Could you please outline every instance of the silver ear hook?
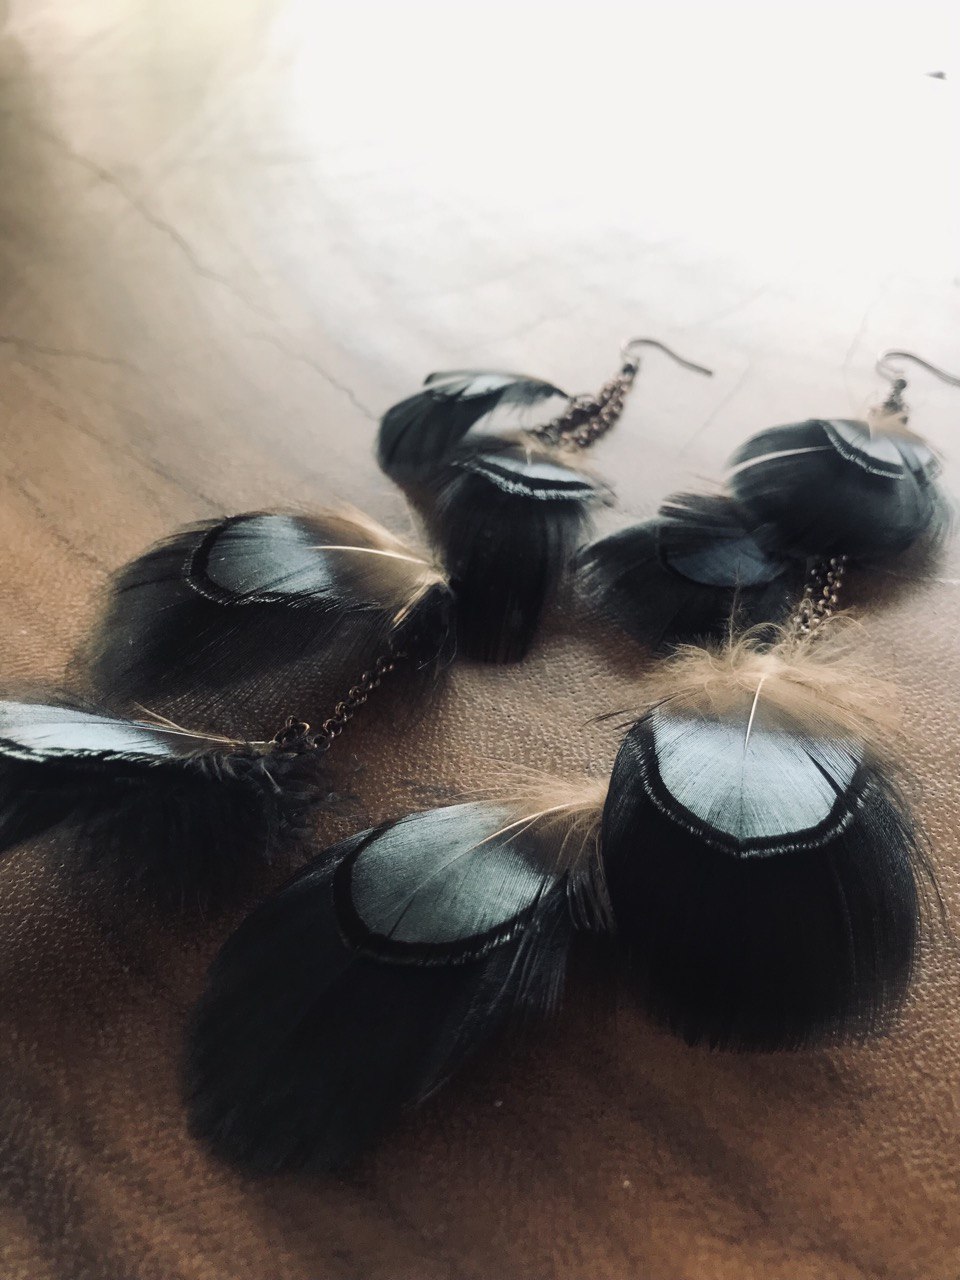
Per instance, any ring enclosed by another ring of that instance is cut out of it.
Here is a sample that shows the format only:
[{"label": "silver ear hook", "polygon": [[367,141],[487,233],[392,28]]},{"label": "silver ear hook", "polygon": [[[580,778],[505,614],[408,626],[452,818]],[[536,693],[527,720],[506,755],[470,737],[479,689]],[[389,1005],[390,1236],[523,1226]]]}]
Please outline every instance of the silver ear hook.
[{"label": "silver ear hook", "polygon": [[880,353],[875,364],[876,372],[891,383],[890,393],[880,409],[881,414],[899,416],[905,425],[907,421],[907,408],[903,396],[908,383],[901,371],[891,365],[890,360],[909,360],[949,385],[960,386],[960,377],[950,374],[911,352],[903,350],[890,349]]},{"label": "silver ear hook", "polygon": [[950,385],[960,386],[960,377],[950,374],[913,353],[903,350],[890,349],[880,353],[875,366],[877,373],[891,382],[904,381],[901,371],[893,368],[888,363],[892,360],[907,360],[913,362],[942,381]]},{"label": "silver ear hook", "polygon": [[631,361],[639,367],[639,361],[636,359],[639,347],[652,347],[662,352],[681,366],[691,371],[699,373],[705,376],[713,376],[713,370],[683,358],[661,341],[645,337],[636,337],[625,343],[621,350],[621,355],[625,361]]}]

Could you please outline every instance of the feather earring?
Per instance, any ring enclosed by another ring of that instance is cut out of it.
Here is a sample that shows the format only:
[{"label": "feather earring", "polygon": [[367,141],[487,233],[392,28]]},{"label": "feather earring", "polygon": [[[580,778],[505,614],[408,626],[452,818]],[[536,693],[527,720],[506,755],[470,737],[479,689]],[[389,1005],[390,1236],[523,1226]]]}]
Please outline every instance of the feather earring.
[{"label": "feather earring", "polygon": [[250,916],[222,948],[189,1029],[186,1086],[192,1132],[221,1156],[265,1171],[302,1167],[334,1169],[347,1164],[509,1023],[546,1016],[558,1007],[575,929],[601,909],[592,880],[603,787],[536,800],[523,807],[494,803],[463,804],[420,813],[355,836],[328,850]]},{"label": "feather earring", "polygon": [[292,673],[301,666],[326,668],[327,683],[373,663],[384,654],[409,653],[424,668],[446,661],[451,653],[451,592],[438,569],[360,512],[345,511],[304,516],[252,512],[182,530],[125,567],[116,577],[108,609],[92,644],[92,677],[96,688],[121,704],[168,699],[186,693],[215,691],[254,677],[263,685],[265,677],[285,702]]},{"label": "feather earring", "polygon": [[[519,375],[479,372],[430,375],[423,391],[387,411],[381,424],[377,457],[386,473],[403,485],[423,513],[431,538],[439,548],[458,599],[458,647],[466,656],[489,662],[517,662],[528,652],[544,609],[555,592],[589,523],[591,508],[606,499],[606,489],[566,461],[566,450],[589,447],[617,422],[640,367],[639,348],[654,345],[686,368],[708,375],[709,371],[680,358],[658,341],[637,338],[624,346],[621,371],[594,396],[568,397],[551,384]],[[549,422],[521,426],[515,411],[559,403],[563,406]]]},{"label": "feather earring", "polygon": [[0,703],[0,848],[56,828],[68,832],[67,866],[75,873],[93,873],[122,896],[140,895],[165,908],[212,907],[247,885],[253,872],[296,848],[307,832],[307,818],[326,792],[322,756],[386,677],[402,664],[424,670],[448,660],[452,650],[450,588],[436,569],[359,512],[332,512],[309,517],[254,513],[183,530],[120,571],[108,611],[91,647],[94,682],[115,701],[167,699],[225,687],[248,678],[289,704],[291,675],[300,665],[363,669],[315,734],[294,716],[269,743],[192,733],[158,714],[154,724],[39,703]]},{"label": "feather earring", "polygon": [[[796,556],[812,557],[803,600],[779,640],[731,639],[718,651],[684,646],[659,675],[657,704],[628,731],[614,767],[602,828],[603,874],[619,935],[628,945],[640,995],[652,1013],[691,1042],[748,1049],[790,1048],[870,1033],[899,1005],[914,967],[924,887],[932,882],[918,835],[898,790],[889,754],[891,694],[875,685],[837,642],[834,614],[850,551],[862,559],[901,549],[939,524],[947,503],[935,484],[937,464],[927,445],[907,431],[902,379],[888,373],[890,351],[877,367],[894,381],[889,397],[867,423],[809,423],[761,434],[735,454],[730,499],[671,501],[641,539],[634,530],[587,550],[581,574],[595,602],[643,640],[709,632],[736,601],[755,622],[782,617],[782,586],[796,581]],[[684,582],[671,590],[654,590],[671,576]]]},{"label": "feather earring", "polygon": [[[298,592],[318,631],[326,621],[328,643],[338,622],[337,608],[371,614],[385,648],[358,677],[317,730],[292,715],[269,742],[250,742],[192,732],[157,714],[153,721],[124,720],[62,703],[0,701],[0,852],[48,831],[66,830],[70,849],[66,862],[72,874],[93,874],[122,897],[141,896],[162,908],[184,910],[214,907],[245,887],[257,870],[295,851],[310,834],[309,819],[327,790],[323,757],[372,694],[402,664],[436,662],[447,648],[448,588],[425,563],[397,550],[389,535],[376,534],[380,555],[415,567],[370,571],[371,588],[359,557],[334,571],[342,552],[355,555],[359,548],[330,545],[329,531],[343,527],[341,516],[299,521],[313,538],[322,527],[329,535],[323,547],[305,546],[303,557],[269,563],[269,582],[278,588],[258,593],[257,603],[274,610],[255,625],[281,632],[286,613],[300,629],[297,647],[315,653],[318,642],[297,614]],[[186,661],[203,656],[196,636],[191,647],[188,621],[193,604],[184,585],[201,571],[189,561],[181,581],[171,577],[155,584],[175,616],[160,623],[126,603],[128,623],[142,629],[145,672],[168,643]],[[203,573],[246,600],[253,573],[268,581],[260,528],[251,533],[253,569],[246,573],[243,554],[232,549]],[[197,530],[166,543],[124,572],[152,597],[145,561],[165,562],[170,548],[187,538],[196,547]],[[208,613],[206,636],[225,644],[230,634],[225,622]],[[322,575],[313,557],[316,551],[330,588],[325,596],[315,588]],[[235,522],[227,521],[203,534],[230,532]],[[278,590],[280,582],[294,595],[289,601]],[[247,637],[243,653],[249,658],[254,650]],[[228,610],[235,602],[232,593],[222,603]],[[282,633],[266,662],[283,643]],[[359,522],[349,519],[355,537]]]},{"label": "feather earring", "polygon": [[899,551],[947,523],[947,500],[936,484],[939,462],[927,443],[908,430],[903,394],[907,383],[888,369],[891,357],[913,359],[945,381],[960,385],[960,381],[906,352],[886,352],[876,366],[893,384],[885,402],[871,411],[867,422],[813,420],[762,432],[748,440],[731,458],[727,495],[680,495],[666,499],[656,517],[592,543],[578,558],[578,588],[586,607],[615,622],[641,643],[652,647],[721,636],[734,621],[740,627],[784,620],[801,585],[808,561],[837,555],[870,560]]},{"label": "feather earring", "polygon": [[323,797],[320,745],[303,723],[291,720],[270,743],[245,743],[188,732],[170,723],[139,722],[96,714],[70,705],[0,701],[0,853],[47,832],[66,832],[70,874],[93,875],[113,893],[146,900],[165,909],[205,909],[218,904],[248,883],[251,876],[308,837],[308,816]]}]

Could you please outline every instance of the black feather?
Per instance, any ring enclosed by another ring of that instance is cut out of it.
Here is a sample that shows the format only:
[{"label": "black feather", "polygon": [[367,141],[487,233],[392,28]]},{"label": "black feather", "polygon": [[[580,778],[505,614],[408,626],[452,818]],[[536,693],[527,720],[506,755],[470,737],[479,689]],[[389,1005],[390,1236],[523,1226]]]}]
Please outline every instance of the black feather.
[{"label": "black feather", "polygon": [[603,819],[602,846],[605,880],[616,924],[629,949],[643,999],[651,1012],[690,1042],[735,1049],[788,1049],[864,1035],[880,1027],[904,995],[914,964],[918,930],[917,844],[910,819],[881,767],[860,742],[834,735],[805,733],[746,691],[734,709],[722,715],[702,706],[662,705],[630,729],[617,756]]},{"label": "black feather", "polygon": [[605,491],[590,478],[543,455],[516,446],[457,460],[437,475],[433,502],[426,514],[430,533],[444,560],[457,601],[458,650],[468,657],[489,662],[519,662],[529,650],[544,610],[560,582],[589,523],[589,507],[605,498]]},{"label": "black feather", "polygon": [[221,1156],[265,1170],[306,1166],[327,1170],[350,1162],[393,1124],[402,1111],[430,1094],[515,1014],[543,1015],[558,1006],[573,927],[564,876],[558,871],[554,839],[498,805],[471,804],[433,810],[355,837],[329,850],[250,916],[226,944],[214,965],[190,1032],[186,1083],[193,1132]]},{"label": "black feather", "polygon": [[803,566],[798,562],[765,552],[747,530],[735,504],[723,497],[680,493],[664,501],[657,516],[596,541],[583,551],[578,560],[578,585],[586,606],[616,623],[641,644],[655,647],[676,642],[723,635],[734,617],[739,626],[781,621],[803,582]]},{"label": "black feather", "polygon": [[873,430],[864,422],[844,420],[813,420],[769,429],[749,439],[730,459],[729,487],[762,543],[797,556],[822,557],[843,554],[865,559],[897,553],[946,520],[946,503],[935,482],[939,471],[938,459],[922,439],[909,433]]},{"label": "black feather", "polygon": [[59,827],[69,834],[69,876],[93,876],[112,891],[175,909],[213,906],[247,885],[252,875],[302,834],[308,810],[318,801],[320,773],[315,751],[284,751],[261,745],[219,742],[172,728],[106,717],[66,706],[0,701],[0,852]]},{"label": "black feather", "polygon": [[424,389],[390,408],[382,418],[378,440],[378,461],[385,473],[401,483],[414,483],[426,479],[435,468],[463,446],[468,433],[487,443],[522,420],[523,411],[555,399],[564,402],[556,406],[561,410],[569,400],[567,394],[547,382],[515,373],[496,371],[463,370],[431,374],[425,380]]},{"label": "black feather", "polygon": [[335,693],[389,645],[399,649],[414,641],[417,661],[425,665],[448,655],[450,592],[437,570],[378,526],[358,514],[327,513],[311,517],[261,513],[238,516],[184,530],[125,567],[117,576],[109,608],[92,647],[93,682],[101,695],[121,703],[169,697],[196,690],[215,690],[254,676],[262,681],[269,673],[280,690],[286,690],[285,671],[300,662],[323,668]]}]

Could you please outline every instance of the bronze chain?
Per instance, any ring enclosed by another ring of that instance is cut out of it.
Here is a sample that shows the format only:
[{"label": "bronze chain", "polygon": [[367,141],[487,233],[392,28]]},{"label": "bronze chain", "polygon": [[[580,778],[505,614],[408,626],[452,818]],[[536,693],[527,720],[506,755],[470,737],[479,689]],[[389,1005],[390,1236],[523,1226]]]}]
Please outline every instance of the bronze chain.
[{"label": "bronze chain", "polygon": [[407,655],[401,652],[391,652],[378,658],[371,669],[364,671],[341,700],[337,703],[329,717],[323,721],[318,732],[310,734],[310,725],[293,717],[289,717],[282,729],[274,736],[273,743],[278,749],[290,752],[300,752],[312,750],[322,753],[327,751],[352,719],[368,700],[370,695]]},{"label": "bronze chain", "polygon": [[844,554],[816,562],[810,572],[800,601],[791,621],[794,632],[799,636],[814,635],[822,623],[834,615],[837,608],[840,590],[842,586],[848,558]]},{"label": "bronze chain", "polygon": [[582,395],[575,397],[565,411],[543,426],[530,428],[528,433],[547,445],[555,446],[566,444],[585,449],[612,428],[622,415],[626,396],[635,381],[640,366],[638,361],[629,359],[624,361],[619,374],[605,384],[596,395]]},{"label": "bronze chain", "polygon": [[332,714],[323,722],[315,740],[318,751],[326,751],[343,731],[347,724],[366,703],[371,693],[379,687],[385,677],[393,672],[404,654],[391,652],[378,658],[372,669],[364,672],[350,689],[344,699],[337,703]]}]

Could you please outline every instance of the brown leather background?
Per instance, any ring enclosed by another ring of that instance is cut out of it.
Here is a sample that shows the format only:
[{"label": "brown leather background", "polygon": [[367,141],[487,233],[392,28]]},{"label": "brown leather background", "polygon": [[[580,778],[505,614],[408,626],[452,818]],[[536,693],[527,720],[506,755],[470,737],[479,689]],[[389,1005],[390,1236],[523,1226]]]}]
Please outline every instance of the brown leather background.
[{"label": "brown leather background", "polygon": [[[670,487],[717,475],[727,452],[751,430],[815,414],[856,414],[874,394],[873,352],[901,343],[957,366],[956,80],[934,81],[929,5],[889,18],[842,5],[769,21],[758,9],[599,5],[579,9],[299,4],[291,0],[22,0],[0,37],[0,670],[5,685],[60,679],[108,572],[179,522],[240,509],[353,501],[403,533],[413,524],[370,456],[376,415],[433,368],[486,363],[524,368],[586,391],[609,375],[624,337],[649,331],[718,370],[711,382],[651,357],[620,428],[592,458],[628,513],[646,513]],[[175,1084],[181,1021],[231,920],[143,927],[69,900],[40,849],[20,849],[0,871],[2,1280],[822,1280],[954,1280],[960,1273],[960,963],[943,930],[930,945],[914,998],[891,1037],[861,1049],[784,1058],[719,1057],[681,1047],[621,1002],[614,1015],[589,987],[539,1039],[476,1064],[345,1180],[248,1179],[209,1161],[186,1137]],[[616,731],[590,719],[643,698],[642,656],[559,612],[529,662],[507,671],[459,667],[420,719],[394,725],[371,708],[340,754],[341,807],[325,821],[321,839],[478,785],[512,761],[575,775],[609,769]],[[903,690],[905,756],[953,925],[958,903],[960,557],[952,544],[934,567],[912,561],[860,576],[855,587],[878,666]],[[915,426],[956,457],[960,397],[918,374],[912,389]]]}]

